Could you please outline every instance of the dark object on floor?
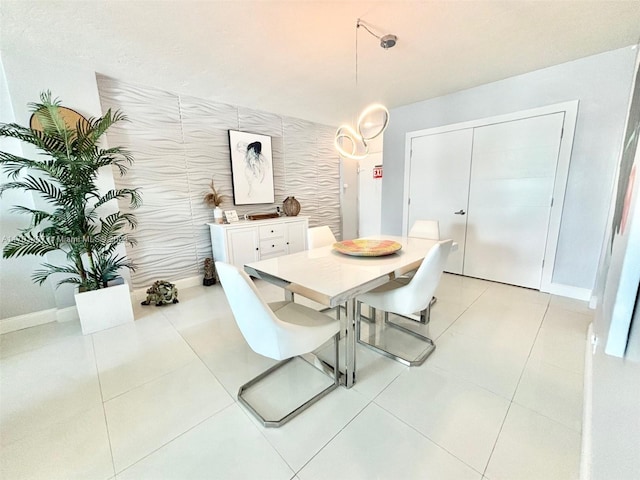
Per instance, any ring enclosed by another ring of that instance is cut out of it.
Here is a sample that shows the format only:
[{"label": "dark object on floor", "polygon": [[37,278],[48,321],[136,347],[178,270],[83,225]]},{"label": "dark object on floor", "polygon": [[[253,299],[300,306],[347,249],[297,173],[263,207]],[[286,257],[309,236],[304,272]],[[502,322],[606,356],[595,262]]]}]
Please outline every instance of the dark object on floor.
[{"label": "dark object on floor", "polygon": [[145,301],[141,302],[142,305],[149,305],[153,303],[157,306],[165,305],[171,303],[178,303],[178,291],[175,285],[167,281],[160,280],[157,281],[146,291],[147,297]]},{"label": "dark object on floor", "polygon": [[212,258],[207,257],[204,261],[204,271],[203,286],[210,286],[216,284],[216,275],[215,266]]}]

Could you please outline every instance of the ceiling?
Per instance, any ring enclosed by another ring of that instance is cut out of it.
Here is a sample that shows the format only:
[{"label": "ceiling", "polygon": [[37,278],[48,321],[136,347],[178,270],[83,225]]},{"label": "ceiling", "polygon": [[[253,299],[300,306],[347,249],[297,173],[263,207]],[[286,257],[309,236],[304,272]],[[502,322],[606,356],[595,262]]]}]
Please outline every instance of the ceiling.
[{"label": "ceiling", "polygon": [[[384,102],[390,108],[424,100],[549,66],[638,43],[640,35],[640,1],[483,1],[314,1],[310,0],[286,1],[178,1],[54,1],[2,0],[0,7],[0,50],[72,64],[129,82],[158,87],[165,90],[329,124],[352,123],[359,110],[372,101]],[[361,18],[377,36],[393,33],[399,37],[396,47],[384,51],[376,38],[361,28],[356,31],[356,19]],[[356,84],[356,37],[358,42]]]}]

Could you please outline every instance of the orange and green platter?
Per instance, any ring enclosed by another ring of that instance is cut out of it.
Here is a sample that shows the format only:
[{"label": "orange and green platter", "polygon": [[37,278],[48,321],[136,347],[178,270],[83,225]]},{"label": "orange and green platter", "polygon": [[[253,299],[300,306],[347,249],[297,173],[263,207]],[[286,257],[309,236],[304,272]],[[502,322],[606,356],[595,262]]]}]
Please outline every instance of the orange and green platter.
[{"label": "orange and green platter", "polygon": [[403,248],[400,243],[390,240],[353,239],[335,243],[333,244],[333,248],[340,253],[353,256],[383,256],[392,254]]}]

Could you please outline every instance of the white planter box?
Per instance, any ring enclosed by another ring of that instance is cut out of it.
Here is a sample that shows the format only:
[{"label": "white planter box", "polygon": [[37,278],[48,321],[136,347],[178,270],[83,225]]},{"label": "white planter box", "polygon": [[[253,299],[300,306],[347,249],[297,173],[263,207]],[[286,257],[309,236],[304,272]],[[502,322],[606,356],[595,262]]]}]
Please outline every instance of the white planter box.
[{"label": "white planter box", "polygon": [[103,289],[79,293],[75,294],[76,305],[81,324],[83,334],[85,335],[126,323],[134,321],[134,317],[128,285],[126,284],[113,286]]}]

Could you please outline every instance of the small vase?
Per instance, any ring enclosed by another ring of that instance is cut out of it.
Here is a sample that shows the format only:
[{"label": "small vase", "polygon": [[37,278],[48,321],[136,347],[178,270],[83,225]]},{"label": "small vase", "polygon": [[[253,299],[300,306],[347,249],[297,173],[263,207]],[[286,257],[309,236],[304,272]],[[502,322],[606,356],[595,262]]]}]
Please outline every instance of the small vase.
[{"label": "small vase", "polygon": [[286,216],[296,216],[299,214],[301,207],[299,202],[295,199],[296,198],[292,196],[286,198],[283,203],[283,210]]},{"label": "small vase", "polygon": [[217,206],[216,206],[213,213],[214,213],[214,223],[221,224],[223,223],[223,212],[221,208]]}]

